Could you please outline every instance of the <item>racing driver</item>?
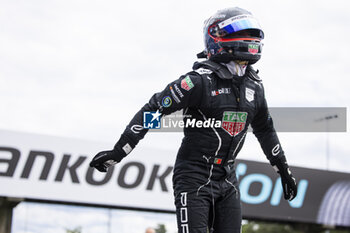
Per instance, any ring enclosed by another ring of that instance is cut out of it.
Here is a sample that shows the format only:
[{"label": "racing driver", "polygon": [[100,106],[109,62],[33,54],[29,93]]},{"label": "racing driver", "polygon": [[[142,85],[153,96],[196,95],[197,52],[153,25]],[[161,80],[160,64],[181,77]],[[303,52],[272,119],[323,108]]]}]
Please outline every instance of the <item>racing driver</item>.
[{"label": "racing driver", "polygon": [[194,63],[193,70],[167,85],[164,90],[153,95],[148,103],[144,105],[131,121],[112,150],[99,152],[92,160],[90,166],[95,168],[102,172],[106,172],[108,167],[119,162],[132,151],[149,130],[144,124],[144,112],[153,112],[154,120],[159,117],[182,109],[185,116],[184,121],[205,121],[209,119],[215,119],[221,122],[220,127],[212,126],[207,128],[189,127],[184,127],[184,137],[177,155],[173,173],[173,185],[179,233],[207,233],[207,231],[218,233],[241,233],[241,216],[240,195],[234,167],[236,157],[242,147],[250,124],[261,146],[263,151],[270,163],[277,171],[281,177],[284,194],[284,198],[290,201],[297,195],[297,184],[291,173],[268,111],[263,85],[261,80],[251,65],[257,62],[261,58],[263,32],[256,18],[249,11],[236,7],[221,10],[205,21],[204,30],[205,50],[196,56],[205,60]]}]

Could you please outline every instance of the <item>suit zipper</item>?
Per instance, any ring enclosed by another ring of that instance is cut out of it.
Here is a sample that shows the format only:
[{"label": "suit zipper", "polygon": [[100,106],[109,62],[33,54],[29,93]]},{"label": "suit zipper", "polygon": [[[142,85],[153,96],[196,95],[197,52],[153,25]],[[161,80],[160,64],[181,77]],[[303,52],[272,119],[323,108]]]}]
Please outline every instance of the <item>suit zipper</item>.
[{"label": "suit zipper", "polygon": [[238,110],[240,110],[240,88],[233,84],[232,84],[234,92],[236,96],[236,98],[235,98],[238,105]]}]

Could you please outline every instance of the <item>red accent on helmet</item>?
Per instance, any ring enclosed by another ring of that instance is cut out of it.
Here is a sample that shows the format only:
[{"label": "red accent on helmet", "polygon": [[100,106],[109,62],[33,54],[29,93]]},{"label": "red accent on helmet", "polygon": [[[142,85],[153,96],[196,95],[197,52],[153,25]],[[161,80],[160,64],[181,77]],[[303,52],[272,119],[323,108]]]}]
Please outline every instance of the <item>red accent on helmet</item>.
[{"label": "red accent on helmet", "polygon": [[254,37],[248,37],[232,38],[226,38],[214,37],[210,32],[210,30],[211,28],[216,26],[216,24],[214,23],[208,28],[208,32],[207,32],[210,37],[216,42],[214,43],[221,42],[225,42],[238,41],[247,40],[260,42],[261,40],[261,39]]}]

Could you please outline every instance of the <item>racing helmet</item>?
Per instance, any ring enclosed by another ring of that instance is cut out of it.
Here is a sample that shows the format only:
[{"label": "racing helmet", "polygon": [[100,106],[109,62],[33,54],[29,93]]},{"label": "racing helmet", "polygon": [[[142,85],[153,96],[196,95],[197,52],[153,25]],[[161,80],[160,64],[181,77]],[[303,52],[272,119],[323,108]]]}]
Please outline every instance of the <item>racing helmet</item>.
[{"label": "racing helmet", "polygon": [[248,11],[238,7],[233,8],[227,8],[216,12],[216,13],[204,22],[204,37],[205,49],[202,53],[198,54],[198,58],[207,58],[216,62],[225,63],[236,60],[241,61],[248,61],[249,64],[254,64],[261,58],[262,44],[261,40],[264,38],[264,34],[256,18]]}]

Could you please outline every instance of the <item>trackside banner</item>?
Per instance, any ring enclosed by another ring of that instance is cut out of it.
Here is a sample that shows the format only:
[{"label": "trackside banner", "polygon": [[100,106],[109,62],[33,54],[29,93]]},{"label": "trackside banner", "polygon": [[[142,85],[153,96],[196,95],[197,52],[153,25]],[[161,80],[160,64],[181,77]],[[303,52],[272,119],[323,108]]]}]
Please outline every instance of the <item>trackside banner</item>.
[{"label": "trackside banner", "polygon": [[[164,211],[170,212],[174,211],[173,194],[171,180],[176,151],[165,151],[144,147],[135,149],[133,153],[116,166],[109,169],[107,173],[101,173],[88,167],[91,157],[97,152],[111,147],[110,143],[101,143],[39,135],[6,131],[0,131],[0,196],[73,203]],[[295,167],[291,168],[298,182],[298,195],[292,202],[288,202],[283,199],[283,193],[279,177],[269,164],[243,160],[237,160],[236,170],[240,183],[241,200],[244,218],[277,221],[305,222],[350,227],[350,174],[333,172]]]}]

